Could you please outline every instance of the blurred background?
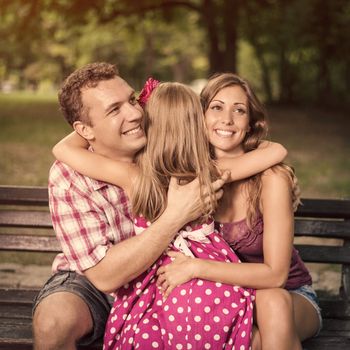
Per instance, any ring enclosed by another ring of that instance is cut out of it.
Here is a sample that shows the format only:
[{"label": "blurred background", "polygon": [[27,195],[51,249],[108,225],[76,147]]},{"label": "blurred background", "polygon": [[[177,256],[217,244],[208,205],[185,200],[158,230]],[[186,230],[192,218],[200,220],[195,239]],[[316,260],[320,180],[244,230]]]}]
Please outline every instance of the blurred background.
[{"label": "blurred background", "polygon": [[[58,87],[65,77],[75,69],[89,62],[104,61],[117,64],[122,76],[139,91],[149,75],[163,81],[178,81],[189,84],[198,91],[211,73],[227,71],[235,72],[250,81],[269,111],[271,139],[281,142],[289,149],[288,163],[293,165],[299,178],[303,197],[334,198],[350,198],[350,121],[349,117],[350,101],[350,1],[346,0],[102,0],[0,0],[0,152],[0,185],[46,185],[49,168],[53,160],[50,148],[70,130],[59,111],[56,96]],[[2,260],[17,261],[12,256],[6,255]]]}]

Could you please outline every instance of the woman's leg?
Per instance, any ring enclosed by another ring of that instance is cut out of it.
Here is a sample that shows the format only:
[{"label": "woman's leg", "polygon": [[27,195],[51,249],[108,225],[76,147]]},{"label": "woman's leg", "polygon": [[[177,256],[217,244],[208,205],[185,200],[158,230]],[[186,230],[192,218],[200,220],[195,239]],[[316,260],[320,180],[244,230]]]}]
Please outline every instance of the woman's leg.
[{"label": "woman's leg", "polygon": [[261,344],[261,340],[260,333],[256,325],[253,325],[252,334],[252,350],[261,350],[262,348]]},{"label": "woman's leg", "polygon": [[319,318],[316,310],[312,304],[304,297],[296,293],[291,293],[293,302],[294,314],[294,321],[296,326],[296,330],[300,340],[302,341],[315,335],[319,328],[320,324]]},{"label": "woman's leg", "polygon": [[[256,290],[256,323],[260,333],[253,334],[252,349],[259,349],[258,344],[260,339],[262,350],[301,350],[302,348],[295,326],[294,317],[293,302],[294,300],[289,292],[281,288],[273,288],[269,289]],[[297,316],[301,315],[301,309]]]}]

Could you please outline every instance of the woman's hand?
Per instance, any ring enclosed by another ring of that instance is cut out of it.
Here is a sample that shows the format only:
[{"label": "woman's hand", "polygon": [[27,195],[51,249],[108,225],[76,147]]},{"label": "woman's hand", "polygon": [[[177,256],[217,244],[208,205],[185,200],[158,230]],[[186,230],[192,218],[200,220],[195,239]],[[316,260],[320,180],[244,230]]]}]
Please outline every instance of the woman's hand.
[{"label": "woman's hand", "polygon": [[168,255],[173,261],[167,265],[160,267],[157,272],[158,277],[157,284],[160,288],[164,298],[167,298],[173,289],[179,285],[185,283],[194,278],[194,261],[196,260],[179,252],[169,251]]}]

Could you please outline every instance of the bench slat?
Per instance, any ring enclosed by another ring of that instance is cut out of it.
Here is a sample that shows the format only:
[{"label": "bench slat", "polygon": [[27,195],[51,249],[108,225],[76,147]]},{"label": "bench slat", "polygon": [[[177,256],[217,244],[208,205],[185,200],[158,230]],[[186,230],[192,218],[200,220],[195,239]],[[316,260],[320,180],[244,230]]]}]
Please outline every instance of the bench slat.
[{"label": "bench slat", "polygon": [[17,186],[0,186],[0,204],[17,205],[29,205],[48,206],[48,191],[47,187],[39,187]]},{"label": "bench slat", "polygon": [[347,319],[348,330],[350,331],[350,305],[346,302],[343,301],[345,300],[339,300],[325,299],[321,298],[320,301],[320,306],[322,310],[322,316],[326,319],[337,319],[342,320]]},{"label": "bench slat", "polygon": [[[330,199],[313,199],[303,198],[302,201],[303,205],[299,206],[296,216],[324,217],[345,218],[350,218],[350,200]],[[0,186],[0,204],[29,205],[48,205],[48,192],[47,187],[39,187],[35,186],[31,187],[27,186]]]},{"label": "bench slat", "polygon": [[309,236],[327,238],[333,238],[350,239],[350,220],[344,221],[343,220],[335,221],[316,220],[312,219],[308,220],[300,219],[297,218],[295,221],[295,228],[294,228],[296,236]]},{"label": "bench slat", "polygon": [[0,310],[0,317],[1,319],[8,318],[14,319],[25,320],[23,319],[31,320],[32,316],[32,309],[31,305],[24,305],[6,304],[2,304]]},{"label": "bench slat", "polygon": [[3,304],[27,304],[31,305],[35,297],[39,291],[40,290],[29,289],[31,290],[9,288],[7,289],[0,289],[0,305]]},{"label": "bench slat", "polygon": [[350,336],[350,320],[337,319],[333,318],[324,318],[323,321],[323,329],[328,332],[329,331],[334,331],[348,332]]},{"label": "bench slat", "polygon": [[303,349],[306,350],[349,350],[350,348],[350,338],[347,336],[342,336],[338,334],[334,334],[331,336],[322,336],[322,334],[321,333],[318,337],[314,338],[312,338],[304,342],[303,343]]},{"label": "bench slat", "polygon": [[331,246],[307,245],[296,244],[295,247],[299,251],[300,255],[305,262],[329,263],[340,264],[350,264],[350,247]]},{"label": "bench slat", "polygon": [[[32,335],[31,322],[28,322],[20,320],[7,319],[0,321],[0,349],[14,349],[18,350],[25,349],[31,349],[32,343]],[[350,339],[348,334],[341,331],[335,332],[330,335],[327,329],[321,331],[319,337],[310,339],[302,343],[305,350],[348,350],[350,345]],[[101,340],[88,347],[84,347],[79,349],[92,350],[101,350]]]},{"label": "bench slat", "polygon": [[45,228],[52,228],[52,223],[50,213],[45,211],[41,211],[7,210],[0,210],[0,226],[7,227],[22,227]]},{"label": "bench slat", "polygon": [[[12,319],[0,319],[0,350],[32,350],[33,346],[32,333],[32,326],[31,322],[26,320]],[[102,350],[102,340],[99,340],[88,346],[78,346],[78,350]]]},{"label": "bench slat", "polygon": [[303,205],[300,205],[296,213],[296,216],[309,217],[317,217],[340,218],[345,218],[350,219],[350,200],[332,199],[301,199]]},{"label": "bench slat", "polygon": [[[350,221],[336,221],[314,220],[295,219],[295,235],[304,236],[314,236],[328,238],[326,237],[337,238],[341,238],[350,239]],[[14,210],[0,210],[0,226],[9,227],[23,227],[46,228],[52,228],[52,223],[50,215],[48,211]]]},{"label": "bench slat", "polygon": [[37,252],[60,252],[61,250],[60,245],[55,236],[46,236],[28,235],[6,234],[0,234],[0,250],[30,251]]}]

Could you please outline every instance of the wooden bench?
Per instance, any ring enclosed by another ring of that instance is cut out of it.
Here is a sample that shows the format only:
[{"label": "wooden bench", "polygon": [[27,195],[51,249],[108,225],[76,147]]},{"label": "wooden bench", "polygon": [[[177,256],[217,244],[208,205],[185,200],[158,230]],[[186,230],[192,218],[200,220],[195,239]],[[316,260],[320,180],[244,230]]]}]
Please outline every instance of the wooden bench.
[{"label": "wooden bench", "polygon": [[[350,350],[350,305],[349,301],[350,293],[350,200],[337,200],[303,199],[303,203],[296,215],[295,231],[297,236],[314,237],[326,240],[325,245],[318,244],[296,245],[304,261],[336,265],[342,275],[339,293],[334,296],[328,295],[323,291],[319,291],[320,299],[324,321],[324,327],[319,337],[303,342],[304,349],[311,350]],[[46,188],[0,186],[0,225],[1,229],[0,244],[0,250],[48,252],[56,252],[60,249],[53,232],[48,207],[48,197]],[[0,288],[0,349],[32,349],[31,311],[32,301],[38,290],[9,289]],[[327,238],[341,239],[341,246],[328,245]],[[80,348],[94,350],[101,349],[101,343],[97,343],[89,347]],[[23,234],[23,227],[27,232]]]}]

